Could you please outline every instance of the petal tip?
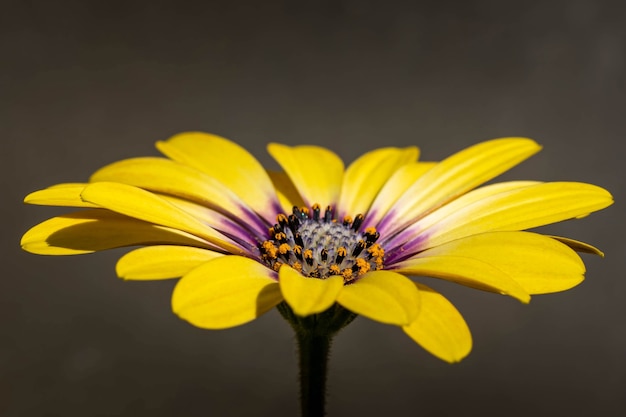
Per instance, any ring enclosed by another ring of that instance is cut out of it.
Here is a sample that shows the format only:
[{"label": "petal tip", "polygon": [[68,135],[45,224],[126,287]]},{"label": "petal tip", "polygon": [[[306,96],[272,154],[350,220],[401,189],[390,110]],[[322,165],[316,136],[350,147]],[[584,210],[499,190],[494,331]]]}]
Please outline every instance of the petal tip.
[{"label": "petal tip", "polygon": [[33,201],[33,197],[37,191],[33,192],[32,192],[26,195],[23,200],[23,203],[28,204],[32,204],[31,201]]},{"label": "petal tip", "polygon": [[434,355],[436,356],[440,359],[452,365],[459,363],[468,356],[471,352],[471,344],[467,349],[462,351],[456,352],[452,352],[448,355]]}]

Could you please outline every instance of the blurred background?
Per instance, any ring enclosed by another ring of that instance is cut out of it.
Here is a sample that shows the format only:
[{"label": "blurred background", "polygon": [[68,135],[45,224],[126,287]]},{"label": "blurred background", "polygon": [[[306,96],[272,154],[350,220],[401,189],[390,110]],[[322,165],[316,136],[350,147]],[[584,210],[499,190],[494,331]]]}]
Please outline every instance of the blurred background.
[{"label": "blurred background", "polygon": [[273,164],[264,149],[268,141],[329,146],[348,161],[375,147],[419,145],[424,159],[437,160],[478,141],[503,136],[529,136],[544,145],[544,151],[500,178],[585,181],[603,186],[615,194],[617,205],[587,218],[543,229],[597,245],[607,253],[605,259],[584,255],[588,270],[586,282],[569,292],[535,297],[528,306],[511,299],[429,279],[424,281],[444,292],[464,315],[474,335],[474,352],[460,364],[448,365],[429,355],[397,329],[360,318],[335,339],[329,378],[329,415],[391,416],[611,416],[626,415],[626,295],[623,202],[626,197],[624,173],[626,72],[626,9],[620,1],[446,1],[380,2],[357,0],[311,1],[177,1],[70,1],[40,2],[3,0],[0,18],[0,117],[3,227],[2,256],[5,271],[0,290],[0,415],[7,417],[64,416],[266,416],[298,415],[296,363],[291,329],[275,311],[246,326],[222,331],[199,331],[170,313],[170,294],[175,282],[124,282],[115,277],[114,264],[124,250],[72,257],[42,257],[20,251],[19,238],[31,226],[66,209],[22,206],[25,194],[58,182],[84,181],[97,168],[123,158],[158,154],[152,144],[184,130],[201,130],[223,135],[245,146],[265,164]]}]

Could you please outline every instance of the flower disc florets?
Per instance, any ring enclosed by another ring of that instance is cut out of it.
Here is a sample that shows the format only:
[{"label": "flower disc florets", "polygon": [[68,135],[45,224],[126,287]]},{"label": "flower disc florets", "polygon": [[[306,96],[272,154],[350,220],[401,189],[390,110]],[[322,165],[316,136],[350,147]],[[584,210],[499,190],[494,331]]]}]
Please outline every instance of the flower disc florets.
[{"label": "flower disc florets", "polygon": [[353,219],[347,215],[339,222],[333,218],[332,208],[327,207],[322,217],[319,205],[314,204],[311,209],[294,207],[292,215],[279,214],[275,225],[269,231],[271,238],[260,245],[261,252],[266,263],[277,272],[284,263],[306,276],[324,279],[333,275],[342,275],[346,284],[369,271],[383,269],[384,249],[376,241],[380,235],[373,226],[359,232],[364,218],[360,213]]}]

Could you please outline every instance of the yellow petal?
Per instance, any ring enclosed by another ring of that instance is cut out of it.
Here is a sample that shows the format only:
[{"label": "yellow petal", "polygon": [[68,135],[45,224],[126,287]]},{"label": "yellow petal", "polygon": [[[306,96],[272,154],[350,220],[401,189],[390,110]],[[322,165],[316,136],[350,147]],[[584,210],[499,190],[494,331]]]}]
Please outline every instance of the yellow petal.
[{"label": "yellow petal", "polygon": [[426,244],[430,247],[467,236],[490,231],[506,231],[523,230],[578,217],[601,209],[611,205],[613,201],[612,197],[606,190],[590,184],[569,182],[551,182],[523,188],[491,196],[464,207],[459,207],[456,211],[434,225],[425,233],[429,234]]},{"label": "yellow petal", "polygon": [[550,237],[562,243],[563,243],[577,252],[587,253],[596,255],[604,258],[604,253],[599,249],[587,243],[572,239],[558,236],[548,236]]},{"label": "yellow petal", "polygon": [[582,282],[585,267],[581,259],[574,251],[564,244],[553,239],[539,234],[527,232],[492,232],[471,236],[450,242],[423,252],[418,256],[451,256],[472,258],[488,264],[500,270],[520,284],[525,291],[530,294],[538,294],[549,293],[567,290]]},{"label": "yellow petal", "polygon": [[305,277],[289,266],[282,266],[279,272],[279,280],[282,293],[285,300],[296,314],[302,317],[322,312],[326,310],[334,304],[340,291],[343,287],[344,282],[342,276],[333,276],[323,279]]},{"label": "yellow petal", "polygon": [[383,323],[402,326],[410,324],[417,316],[419,312],[420,295],[413,282],[404,276],[390,271],[375,271],[363,275],[355,283],[345,286],[339,294],[337,302],[349,310],[355,313]]},{"label": "yellow petal", "polygon": [[476,259],[450,255],[440,256],[429,256],[421,254],[413,258],[403,261],[391,266],[394,271],[404,274],[424,276],[440,278],[474,288],[511,296],[525,303],[530,302],[530,296],[519,283],[502,271],[486,263]]},{"label": "yellow petal", "polygon": [[216,179],[232,191],[245,203],[273,223],[278,205],[273,186],[265,170],[255,157],[242,147],[235,143],[220,136],[199,132],[188,132],[176,135],[166,141],[159,141],[156,145],[161,152],[170,158],[185,165],[195,168]]},{"label": "yellow petal", "polygon": [[185,246],[163,245],[145,247],[134,250],[126,254],[119,259],[116,266],[117,275],[121,278],[131,280],[155,280],[181,277],[198,266],[223,254],[205,249]]},{"label": "yellow petal", "polygon": [[286,172],[268,171],[268,174],[276,190],[277,195],[283,211],[283,213],[291,213],[293,206],[303,207],[305,204]]},{"label": "yellow petal", "polygon": [[316,203],[324,209],[328,205],[335,207],[338,200],[343,178],[343,162],[337,155],[325,148],[314,146],[301,146],[291,147],[271,142],[268,146],[268,151],[271,155],[281,166],[287,174],[299,192],[306,205],[310,206]]},{"label": "yellow petal", "polygon": [[409,325],[403,327],[404,332],[426,350],[435,356],[450,363],[458,362],[468,355],[472,347],[472,339],[470,331],[462,316],[454,306],[443,296],[425,285],[416,284],[420,292],[421,308],[417,319]]},{"label": "yellow petal", "polygon": [[225,186],[214,178],[195,169],[164,158],[147,157],[119,161],[102,168],[92,175],[89,182],[115,182],[130,185],[151,191],[174,196],[193,201],[213,209],[234,219],[238,219],[260,233],[266,233],[266,226],[256,214],[251,211],[249,207]]},{"label": "yellow petal", "polygon": [[540,150],[540,146],[532,140],[523,138],[503,138],[480,143],[457,153],[445,159],[419,178],[416,182],[405,191],[382,221],[378,228],[381,234],[390,234],[413,222],[432,210],[476,187],[513,167]]},{"label": "yellow petal", "polygon": [[164,243],[212,248],[206,241],[184,232],[148,223],[105,210],[86,210],[52,218],[35,226],[25,233],[21,242],[22,248],[29,252],[44,255],[69,255],[89,253],[97,251],[127,246]]},{"label": "yellow petal", "polygon": [[172,298],[172,307],[174,312],[183,319],[198,327],[209,329],[221,329],[237,326],[253,320],[271,309],[283,300],[275,273],[259,263],[247,258],[236,256],[223,256],[208,262],[194,269],[182,278],[175,287]]},{"label": "yellow petal", "polygon": [[86,187],[80,195],[84,200],[118,213],[151,223],[176,229],[198,236],[219,247],[232,253],[241,253],[245,252],[239,246],[223,235],[207,226],[192,216],[154,194],[139,188],[119,183],[105,182],[97,182]]},{"label": "yellow petal", "polygon": [[[467,193],[453,201],[439,208],[422,219],[396,234],[387,239],[383,238],[379,240],[379,243],[390,249],[390,253],[402,244],[402,258],[406,258],[410,256],[423,248],[430,241],[418,238],[421,236],[426,236],[430,233],[429,228],[434,225],[445,220],[448,217],[470,206],[475,203],[480,202],[492,196],[514,190],[517,190],[542,183],[534,181],[509,181],[489,185],[478,188]],[[394,254],[387,258],[393,262]]]},{"label": "yellow petal", "polygon": [[24,203],[38,205],[78,207],[94,208],[98,206],[91,203],[83,201],[80,196],[81,192],[87,184],[70,183],[66,184],[60,184],[30,193],[24,199]]},{"label": "yellow petal", "polygon": [[61,188],[70,187],[70,188],[78,186],[84,186],[88,185],[86,183],[78,182],[74,182],[70,183],[60,183],[49,186],[48,188]]},{"label": "yellow petal", "polygon": [[364,221],[363,231],[367,227],[377,225],[382,218],[405,191],[423,175],[437,164],[436,162],[412,162],[404,165],[398,168],[384,185],[376,197]]},{"label": "yellow petal", "polygon": [[398,168],[417,159],[419,152],[415,146],[403,149],[395,148],[382,148],[366,153],[352,163],[346,170],[338,206],[338,217],[342,218],[346,215],[366,214],[376,196],[386,182]]},{"label": "yellow petal", "polygon": [[165,195],[158,194],[159,197],[179,208],[199,220],[206,225],[232,238],[236,238],[238,243],[245,245],[248,249],[257,248],[258,244],[257,235],[250,231],[245,229],[245,225],[239,224],[227,217],[217,212],[202,205],[187,200]]}]

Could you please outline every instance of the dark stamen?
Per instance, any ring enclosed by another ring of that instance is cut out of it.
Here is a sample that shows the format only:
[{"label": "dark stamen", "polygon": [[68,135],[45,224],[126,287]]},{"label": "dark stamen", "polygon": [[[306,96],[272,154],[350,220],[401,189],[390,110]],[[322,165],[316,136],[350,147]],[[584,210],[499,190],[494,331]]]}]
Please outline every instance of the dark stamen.
[{"label": "dark stamen", "polygon": [[303,260],[302,251],[302,247],[298,245],[297,245],[293,248],[293,252],[298,260],[301,261]]},{"label": "dark stamen", "polygon": [[325,211],[324,218],[325,223],[326,222],[330,222],[331,221],[333,216],[331,207],[329,206],[328,205]]},{"label": "dark stamen", "polygon": [[313,254],[311,250],[309,249],[308,249],[303,252],[304,259],[306,263],[310,266],[314,265],[313,264]]},{"label": "dark stamen", "polygon": [[380,234],[375,228],[371,227],[365,230],[365,235],[368,247],[372,244],[380,237]]},{"label": "dark stamen", "polygon": [[321,210],[319,205],[318,204],[314,204],[312,207],[313,211],[313,220],[314,220],[318,221],[320,217],[320,212]]},{"label": "dark stamen", "polygon": [[300,220],[303,220],[308,218],[308,215],[306,210],[305,212],[305,208],[298,208],[298,207],[294,205],[292,210],[294,215]]},{"label": "dark stamen", "polygon": [[277,216],[277,220],[283,229],[283,230],[287,227],[289,226],[289,222],[287,216],[281,213]]},{"label": "dark stamen", "polygon": [[289,226],[292,231],[295,232],[300,224],[300,221],[297,216],[292,214],[293,215],[290,215],[288,219],[289,221]]},{"label": "dark stamen", "polygon": [[334,263],[341,264],[347,254],[347,250],[343,247],[339,247],[337,250],[337,255]]},{"label": "dark stamen", "polygon": [[302,247],[304,247],[303,239],[302,238],[300,233],[298,232],[297,231],[294,235],[294,240],[296,244]]},{"label": "dark stamen", "polygon": [[362,214],[358,214],[355,218],[353,223],[352,226],[352,231],[353,229],[356,233],[360,227],[361,226],[364,219],[364,217]]},{"label": "dark stamen", "polygon": [[275,238],[276,240],[282,244],[282,243],[286,243],[286,241],[287,237],[285,233],[281,232],[277,233],[276,232]]},{"label": "dark stamen", "polygon": [[361,240],[356,244],[356,245],[352,253],[352,256],[355,257],[359,255],[365,247],[366,246],[365,241]]}]

